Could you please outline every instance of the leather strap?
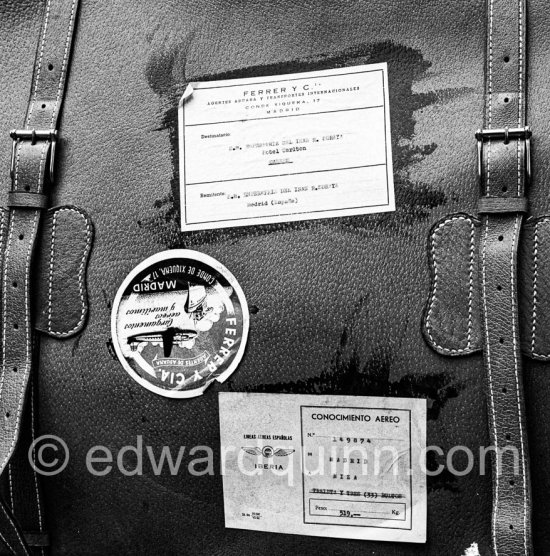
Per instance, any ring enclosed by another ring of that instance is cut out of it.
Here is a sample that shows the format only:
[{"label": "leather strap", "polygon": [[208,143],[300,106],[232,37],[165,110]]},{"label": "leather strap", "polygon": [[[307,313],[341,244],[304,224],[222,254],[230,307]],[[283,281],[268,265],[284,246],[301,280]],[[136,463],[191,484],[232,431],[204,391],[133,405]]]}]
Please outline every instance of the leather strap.
[{"label": "leather strap", "polygon": [[44,18],[39,39],[29,102],[23,130],[13,130],[10,134],[14,142],[12,166],[12,191],[6,247],[1,276],[2,298],[1,305],[2,333],[2,373],[0,380],[0,475],[4,471],[14,452],[20,432],[22,415],[32,363],[33,344],[30,288],[33,253],[42,210],[46,203],[38,200],[47,193],[46,188],[53,180],[53,167],[57,126],[63,99],[78,5],[78,0],[47,0]]},{"label": "leather strap", "polygon": [[530,524],[531,504],[521,360],[518,327],[517,278],[517,247],[525,205],[524,198],[529,170],[529,131],[525,129],[525,0],[488,0],[488,28],[485,130],[478,132],[482,194],[482,231],[480,259],[480,279],[482,286],[482,308],[484,335],[484,356],[488,377],[490,434],[493,445],[499,453],[494,459],[493,476],[492,542],[494,554],[501,556],[532,554],[531,528]]}]

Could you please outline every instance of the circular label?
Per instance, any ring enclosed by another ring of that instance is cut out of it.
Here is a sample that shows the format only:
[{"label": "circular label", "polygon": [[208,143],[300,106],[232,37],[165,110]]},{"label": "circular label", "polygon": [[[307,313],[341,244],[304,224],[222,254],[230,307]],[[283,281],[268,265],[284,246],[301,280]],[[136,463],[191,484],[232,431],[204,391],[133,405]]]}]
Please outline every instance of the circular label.
[{"label": "circular label", "polygon": [[214,380],[222,382],[234,372],[243,356],[249,328],[249,313],[244,293],[233,275],[220,263],[211,257],[195,251],[182,249],[161,252],[145,260],[130,273],[121,285],[114,300],[111,324],[114,348],[124,368],[138,383],[155,393],[172,398],[187,398],[201,395]]}]

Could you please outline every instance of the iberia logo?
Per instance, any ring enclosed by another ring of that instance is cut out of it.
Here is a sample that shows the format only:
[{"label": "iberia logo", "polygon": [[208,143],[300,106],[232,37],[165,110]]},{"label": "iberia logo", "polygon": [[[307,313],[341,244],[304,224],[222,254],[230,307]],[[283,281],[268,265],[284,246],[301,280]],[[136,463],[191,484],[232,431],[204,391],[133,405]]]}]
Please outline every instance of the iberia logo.
[{"label": "iberia logo", "polygon": [[131,272],[120,288],[113,307],[112,332],[116,352],[124,367],[136,381],[152,391],[170,397],[182,398],[200,395],[215,380],[222,382],[235,370],[243,355],[249,326],[249,313],[244,295],[234,276],[217,261],[203,254],[188,250],[176,250],[160,253],[148,259]]}]

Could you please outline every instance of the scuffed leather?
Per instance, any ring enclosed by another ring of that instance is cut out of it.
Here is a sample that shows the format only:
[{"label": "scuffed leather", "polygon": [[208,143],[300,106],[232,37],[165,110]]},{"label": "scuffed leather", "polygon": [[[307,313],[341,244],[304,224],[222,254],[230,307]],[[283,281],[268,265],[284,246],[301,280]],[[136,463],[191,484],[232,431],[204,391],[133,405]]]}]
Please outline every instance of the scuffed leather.
[{"label": "scuffed leather", "polygon": [[[90,314],[87,327],[78,337],[63,342],[47,337],[40,343],[40,430],[63,437],[72,451],[69,465],[61,475],[45,480],[53,554],[127,554],[188,553],[227,556],[264,553],[316,555],[320,553],[403,555],[407,554],[460,555],[475,541],[483,555],[490,551],[491,475],[437,476],[428,480],[428,543],[424,546],[340,540],[224,529],[222,480],[219,474],[191,478],[184,462],[179,475],[156,474],[145,464],[142,476],[125,477],[116,470],[102,478],[89,475],[84,464],[88,449],[100,443],[116,450],[135,441],[137,434],[158,453],[161,447],[210,445],[219,462],[217,390],[418,396],[429,398],[428,443],[443,447],[488,445],[482,357],[444,358],[425,345],[417,326],[431,278],[425,261],[425,235],[434,221],[459,209],[472,213],[478,201],[474,133],[483,118],[485,15],[483,2],[340,1],[305,3],[260,0],[244,3],[230,1],[148,2],[82,0],[80,21],[64,109],[54,204],[75,204],[85,209],[94,221],[96,236],[89,267]],[[388,61],[397,207],[394,214],[184,234],[179,229],[176,105],[188,81],[204,78],[243,77],[364,63]],[[169,401],[147,392],[129,378],[109,349],[111,303],[125,275],[147,256],[166,248],[186,246],[214,256],[230,269],[242,285],[253,312],[250,340],[242,363],[227,383],[190,402]],[[0,8],[0,54],[4,63],[0,83],[0,129],[16,128],[25,109],[44,1],[8,0]],[[550,119],[547,90],[550,85],[550,15],[544,0],[530,2],[530,122],[536,132],[535,178],[530,189],[531,211],[536,215],[549,213]],[[544,363],[527,360],[525,371],[534,470],[535,540],[539,554],[549,550],[550,475],[543,468],[550,455],[548,435],[550,378]],[[8,189],[9,139],[0,150],[0,199]]]},{"label": "scuffed leather", "polygon": [[58,339],[68,338],[81,332],[85,325],[88,313],[88,299],[86,281],[87,266],[93,239],[93,227],[90,217],[82,210],[73,206],[64,206],[51,209],[46,213],[44,219],[37,273],[38,281],[36,287],[37,299],[35,329]]}]

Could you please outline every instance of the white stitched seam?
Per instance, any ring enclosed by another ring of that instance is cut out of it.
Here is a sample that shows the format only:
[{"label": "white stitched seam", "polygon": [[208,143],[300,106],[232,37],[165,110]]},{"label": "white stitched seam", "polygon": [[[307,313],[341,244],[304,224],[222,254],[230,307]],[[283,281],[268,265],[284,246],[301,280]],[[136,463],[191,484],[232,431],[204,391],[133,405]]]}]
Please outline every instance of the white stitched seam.
[{"label": "white stitched seam", "polygon": [[534,236],[533,263],[534,261],[533,284],[533,304],[532,317],[531,340],[531,352],[534,356],[535,354],[536,324],[537,324],[537,292],[538,266],[538,221],[535,225]]},{"label": "white stitched seam", "polygon": [[[65,41],[65,47],[61,70],[59,79],[55,104],[52,113],[50,125],[50,130],[53,126],[58,109],[62,86],[64,82],[66,71],[70,40],[74,22],[76,0],[73,0],[71,8],[68,30]],[[38,176],[38,187],[39,193],[42,189],[42,182],[43,180],[42,169],[45,159],[47,151],[50,147],[50,144],[45,143],[42,149],[41,153]],[[36,83],[38,84],[38,78]]]},{"label": "white stitched seam", "polygon": [[[30,368],[30,353],[31,333],[30,328],[28,291],[29,281],[29,265],[33,242],[36,230],[39,212],[37,211],[34,218],[32,233],[30,235],[26,263],[25,287],[26,335],[27,343],[26,364],[25,373],[29,372]],[[68,47],[73,25],[75,10],[75,4],[76,0],[73,0],[69,25],[65,45],[65,49],[57,95],[56,104],[52,116],[52,126],[59,101],[62,83],[64,78],[68,53]],[[20,392],[15,425],[17,428],[19,425],[24,398],[24,392]],[[11,445],[0,466],[0,473],[2,472],[14,448],[16,440],[14,435]],[[5,354],[3,354],[3,371],[2,380],[0,383],[0,397],[2,392],[6,362]],[[9,244],[6,252],[4,266],[4,286],[5,286],[7,270],[7,260],[9,249]],[[6,304],[4,298],[4,320],[3,345],[5,345],[5,337],[6,325],[5,320]],[[42,39],[44,44],[46,32],[46,21]],[[37,78],[35,82],[35,95],[39,77],[37,73]],[[41,179],[39,176],[38,190],[41,191]],[[12,218],[11,227],[13,232],[13,222],[14,218]],[[51,0],[48,0],[47,8]],[[10,235],[9,243],[11,242],[11,233]],[[42,166],[42,156],[40,163]]]},{"label": "white stitched seam", "polygon": [[6,250],[4,257],[4,272],[2,290],[4,293],[2,300],[2,321],[3,330],[2,337],[2,346],[4,346],[2,353],[2,376],[0,380],[0,396],[2,392],[5,375],[7,371],[6,366],[6,332],[7,310],[7,296],[5,295],[7,284],[7,271],[8,263],[11,247],[11,243],[15,218],[15,214],[15,212],[10,220],[8,239]]},{"label": "white stitched seam", "polygon": [[8,466],[9,492],[10,492],[10,500],[12,513],[15,513],[14,495],[13,482],[12,471],[12,467],[10,463]]},{"label": "white stitched seam", "polygon": [[[493,92],[492,81],[493,74],[492,70],[493,66],[493,42],[492,44],[493,36],[493,0],[490,1],[489,37],[489,77],[488,120],[488,127],[492,128],[492,96]],[[486,191],[486,195],[490,195],[490,170],[491,148],[491,141],[489,138],[487,146],[487,170]]]},{"label": "white stitched seam", "polygon": [[[516,296],[514,279],[516,275],[514,271],[514,258],[515,248],[513,247],[511,255],[511,273],[513,313],[514,337],[514,358],[516,377],[517,399],[522,457],[524,520],[523,535],[525,555],[528,555],[527,540],[527,509],[528,502],[527,495],[525,460],[525,455],[522,420],[518,370],[518,357],[516,341],[517,327],[517,319],[515,303],[516,301],[515,294]],[[523,90],[524,76],[523,53],[523,0],[518,0],[519,12],[518,38],[519,48],[518,94],[518,127],[521,127],[523,110]],[[522,176],[522,171],[520,145],[521,141],[518,139],[517,146],[518,173],[517,188],[517,195],[520,195]],[[516,221],[513,246],[514,246],[519,221],[521,217],[516,216]]]},{"label": "white stitched seam", "polygon": [[[1,509],[8,520],[12,525],[18,539],[25,553],[28,554],[28,552],[19,532],[14,522],[11,518],[2,504],[0,504],[0,509]],[[10,547],[15,554],[15,552],[11,546]]]},{"label": "white stitched seam", "polygon": [[[11,466],[8,466],[9,486],[12,511],[15,511],[12,476]],[[2,210],[1,216],[0,237],[0,245],[4,245],[4,237],[5,227],[6,213]],[[3,291],[4,316],[3,318],[4,332],[5,330],[5,320],[6,322],[5,313],[6,279],[4,279],[2,291]],[[4,373],[6,372],[5,364],[4,362],[3,366],[1,383],[3,384],[4,377]],[[14,551],[12,547],[7,543],[5,538],[1,537],[4,541],[12,551]],[[3,345],[5,346],[5,332]],[[5,359],[5,356],[2,357]]]},{"label": "white stitched seam", "polygon": [[[486,288],[486,253],[488,230],[488,218],[486,217],[482,254],[482,289],[484,320],[486,343],[486,358],[488,371],[490,399],[490,406],[492,417],[493,433],[495,444],[496,453],[498,454],[498,438],[496,425],[492,375],[490,353],[490,349],[487,311]],[[495,491],[495,499],[493,507],[492,526],[492,539],[495,556],[498,556],[498,548],[496,542],[496,530],[497,512],[499,497],[499,477],[500,473],[499,466],[499,458],[496,456]]]},{"label": "white stitched seam", "polygon": [[47,325],[48,331],[51,331],[52,309],[52,288],[53,278],[54,256],[54,251],[55,237],[57,218],[58,212],[56,211],[53,217],[52,233],[50,253],[49,270],[48,297],[48,312]]},{"label": "white stitched seam", "polygon": [[[13,482],[11,465],[9,465],[8,468],[9,490],[10,494],[10,499],[12,512],[15,512]],[[3,209],[1,212],[0,239],[0,246],[4,246],[5,223],[6,217],[6,213]],[[3,288],[4,297],[7,295]],[[2,371],[5,372],[5,367]],[[9,548],[13,551],[11,547]],[[2,537],[4,540],[5,541],[4,537]]]},{"label": "white stitched seam", "polygon": [[58,84],[57,94],[54,109],[52,113],[52,117],[50,127],[52,127],[54,121],[58,106],[61,93],[61,90],[65,75],[66,69],[66,65],[68,56],[70,39],[74,22],[76,0],[73,0],[72,4],[68,30],[65,42],[65,47],[60,78]]},{"label": "white stitched seam", "polygon": [[[81,304],[81,315],[77,324],[69,331],[63,332],[53,331],[48,321],[48,332],[49,332],[58,336],[66,336],[71,334],[77,330],[83,323],[86,313],[86,306],[84,296],[84,273],[85,265],[91,246],[91,238],[92,230],[89,221],[83,213],[73,208],[63,208],[56,211],[56,215],[62,212],[73,212],[82,217],[86,225],[86,244],[79,268],[78,280],[79,286],[79,293]],[[49,290],[52,290],[53,272],[50,276]],[[52,241],[52,259],[53,257],[53,239]]]},{"label": "white stitched seam", "polygon": [[[51,3],[51,0],[48,0],[46,8],[46,12],[44,26],[41,43],[39,58],[36,77],[34,85],[33,99],[29,111],[27,119],[26,126],[30,125],[30,121],[37,98],[37,90],[42,66],[43,56],[49,19]],[[42,178],[41,174],[46,150],[46,146],[42,147],[39,167],[38,184],[38,190],[41,191],[41,186]],[[15,178],[15,189],[17,189],[18,181],[19,154],[20,148],[18,148],[16,169]]]},{"label": "white stitched seam", "polygon": [[15,171],[14,180],[14,189],[17,190],[18,188],[18,174],[19,170],[20,154],[20,146],[19,141],[16,148],[17,152],[16,157]]},{"label": "white stitched seam", "polygon": [[[426,330],[433,345],[439,349],[447,353],[466,353],[471,351],[472,319],[473,281],[474,252],[475,248],[474,238],[475,238],[473,221],[465,216],[456,216],[446,219],[435,228],[431,236],[431,253],[434,270],[434,276],[433,289],[426,318]],[[469,283],[468,322],[467,344],[466,348],[454,349],[444,347],[438,344],[432,335],[430,321],[432,312],[434,305],[437,300],[438,274],[438,269],[436,257],[435,238],[438,231],[448,223],[456,220],[463,220],[469,222],[471,226],[470,243]]]},{"label": "white stitched seam", "polygon": [[[26,347],[26,357],[24,374],[27,374],[30,370],[30,363],[31,337],[29,307],[29,281],[30,259],[38,220],[39,212],[37,211],[34,216],[33,227],[29,237],[29,242],[27,252],[25,267],[25,323]],[[19,396],[18,405],[15,418],[15,429],[19,427],[24,398],[24,391],[20,391]],[[0,465],[0,474],[1,474],[14,449],[16,441],[16,435],[13,435],[12,441],[9,448],[4,457]],[[0,387],[0,398],[3,393],[3,375]],[[5,344],[5,321],[4,323],[4,346]],[[4,356],[4,375],[5,373],[5,354]],[[12,223],[14,219],[12,216]]]},{"label": "white stitched seam", "polygon": [[1,532],[0,533],[0,537],[6,545],[11,551],[12,553],[16,554],[16,552],[15,550],[7,540]]},{"label": "white stitched seam", "polygon": [[470,253],[469,276],[468,312],[469,310],[468,319],[468,337],[467,348],[471,350],[472,323],[473,307],[473,294],[474,286],[473,282],[474,264],[475,242],[475,229],[474,224],[472,220],[470,220],[471,231],[470,234]]},{"label": "white stitched seam", "polygon": [[50,12],[51,0],[48,0],[46,8],[46,12],[45,16],[43,33],[42,35],[41,44],[36,76],[34,85],[33,98],[27,119],[26,125],[28,126],[30,121],[31,116],[37,99],[37,89],[41,71],[45,42]]},{"label": "white stitched seam", "polygon": [[512,304],[513,345],[513,351],[515,372],[516,386],[517,404],[519,425],[522,468],[522,477],[524,504],[524,546],[525,552],[527,555],[527,495],[526,482],[525,459],[521,405],[520,400],[519,372],[518,365],[518,358],[516,338],[517,336],[517,321],[515,297],[516,296],[514,260],[515,247],[518,230],[518,224],[521,217],[516,216],[515,221],[514,235],[512,242],[510,266],[511,274],[511,284],[512,294],[511,298]]},{"label": "white stitched seam", "polygon": [[535,352],[536,334],[537,321],[538,287],[538,248],[539,244],[538,235],[538,228],[539,224],[550,222],[550,218],[544,218],[536,223],[535,227],[534,238],[533,263],[534,263],[533,282],[533,308],[532,317],[531,340],[531,352],[533,356],[544,358],[550,357],[550,352],[545,354]]},{"label": "white stitched seam", "polygon": [[[521,127],[522,121],[522,113],[523,99],[522,95],[523,73],[523,24],[522,20],[523,16],[523,0],[518,0],[519,8],[518,37],[518,65],[519,63],[518,72],[518,123],[517,121],[518,128]],[[517,141],[517,195],[520,196],[521,180],[521,160],[520,147],[522,142],[519,138]]]},{"label": "white stitched seam", "polygon": [[[38,481],[37,474],[35,466],[31,466],[33,470],[34,483],[37,503],[37,507],[39,527],[40,532],[44,531],[43,530],[43,525],[41,509],[40,496],[38,485]],[[36,441],[35,440],[35,425],[34,402],[34,386],[34,378],[31,378],[31,385],[30,383],[31,391],[31,432],[32,442]]]}]

